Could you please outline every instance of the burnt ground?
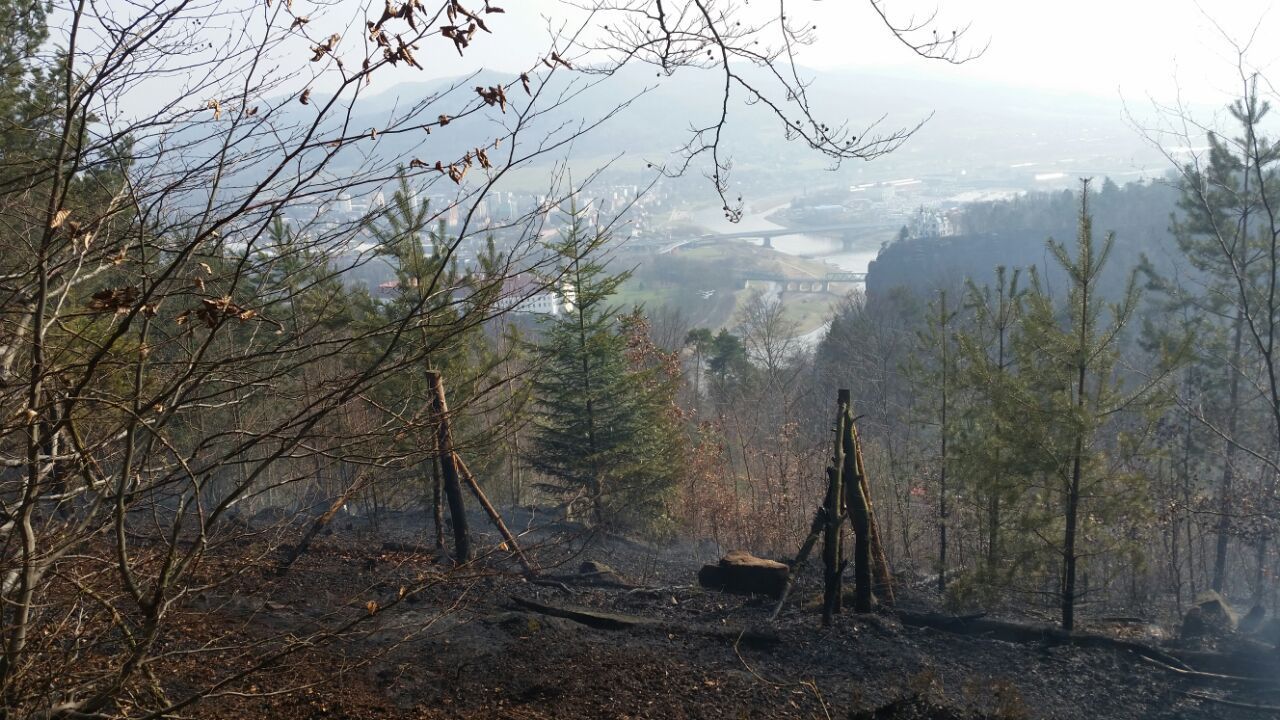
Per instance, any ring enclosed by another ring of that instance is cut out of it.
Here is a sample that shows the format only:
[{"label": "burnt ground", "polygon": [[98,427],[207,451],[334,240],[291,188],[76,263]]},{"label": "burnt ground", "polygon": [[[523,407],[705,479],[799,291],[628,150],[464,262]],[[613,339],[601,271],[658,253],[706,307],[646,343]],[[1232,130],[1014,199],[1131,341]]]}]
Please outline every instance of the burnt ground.
[{"label": "burnt ground", "polygon": [[[607,563],[635,587],[549,586],[530,584],[495,557],[455,571],[429,553],[384,550],[382,541],[426,542],[426,534],[383,528],[376,533],[340,530],[320,539],[283,579],[272,571],[273,556],[223,586],[192,598],[165,645],[174,657],[160,673],[173,696],[280,647],[278,637],[311,638],[316,631],[353,620],[358,624],[343,635],[314,638],[260,672],[186,712],[189,716],[227,718],[1055,718],[1249,718],[1275,715],[1190,697],[1196,693],[1252,704],[1280,705],[1280,695],[1187,683],[1122,651],[1008,642],[903,626],[890,611],[862,617],[846,612],[830,629],[819,626],[817,571],[809,569],[777,623],[766,622],[773,602],[701,590],[694,579],[701,562],[715,558],[710,548],[657,551],[642,544],[615,538],[597,539],[587,546],[549,543],[556,533],[534,534],[546,544],[534,554],[555,573],[572,574],[584,558]],[[641,616],[655,622],[627,629],[599,629],[527,609],[512,598]],[[245,652],[186,654],[192,648],[241,646],[258,642]],[[898,604],[930,610],[928,596],[906,592]]]}]

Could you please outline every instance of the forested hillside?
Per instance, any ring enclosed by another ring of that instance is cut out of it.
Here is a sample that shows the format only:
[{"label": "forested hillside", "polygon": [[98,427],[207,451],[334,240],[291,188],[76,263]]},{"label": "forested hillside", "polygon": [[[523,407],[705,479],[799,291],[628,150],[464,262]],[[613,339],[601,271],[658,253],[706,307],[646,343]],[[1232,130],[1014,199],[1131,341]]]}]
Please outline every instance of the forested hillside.
[{"label": "forested hillside", "polygon": [[[1078,210],[1078,195],[1069,191],[1028,194],[1015,199],[967,204],[956,213],[956,234],[948,237],[902,238],[884,248],[871,267],[867,282],[868,295],[883,295],[900,286],[924,293],[944,287],[958,289],[966,277],[983,284],[995,280],[995,267],[1026,268],[1036,266],[1046,273],[1045,282],[1062,288],[1065,277],[1057,270],[1045,245],[1047,237],[1065,241],[1075,235]],[[1113,296],[1122,291],[1126,273],[1146,258],[1154,269],[1167,274],[1182,265],[1171,229],[1178,199],[1175,178],[1121,185],[1104,178],[1092,205],[1095,227],[1100,233],[1114,232],[1117,238],[1112,261],[1104,271],[1102,282],[1106,294]]]},{"label": "forested hillside", "polygon": [[[1277,93],[1240,43],[1222,110],[1202,117],[1194,104],[1154,105],[1160,128],[1127,134],[1133,118],[1098,96],[956,76],[991,47],[964,25],[876,0],[839,7],[673,0],[497,5],[488,0],[45,2],[0,0],[0,708],[0,720],[215,718],[808,718],[998,720],[1037,718],[1249,718],[1276,713],[1280,684],[1280,156],[1270,107]],[[810,73],[801,59],[827,33],[806,12],[833,18],[840,62]],[[1091,170],[1125,167],[1139,158],[1160,163],[1159,178],[1121,185]],[[911,66],[873,71],[841,64],[867,42]]]}]

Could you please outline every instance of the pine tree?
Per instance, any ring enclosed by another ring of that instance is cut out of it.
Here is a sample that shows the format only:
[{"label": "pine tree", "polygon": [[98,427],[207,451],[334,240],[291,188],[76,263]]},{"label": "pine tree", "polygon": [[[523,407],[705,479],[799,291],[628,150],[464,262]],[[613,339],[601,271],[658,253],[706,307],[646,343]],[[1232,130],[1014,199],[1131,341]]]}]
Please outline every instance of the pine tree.
[{"label": "pine tree", "polygon": [[0,0],[0,14],[5,20],[0,26],[0,169],[0,181],[6,185],[28,178],[27,183],[35,180],[39,165],[33,162],[31,156],[34,147],[42,144],[41,131],[46,129],[54,114],[47,87],[35,58],[48,37],[47,17],[48,7],[45,2],[28,0]]},{"label": "pine tree", "polygon": [[[1118,506],[1137,507],[1138,479],[1110,470],[1107,455],[1125,452],[1122,440],[1102,443],[1100,430],[1117,415],[1151,397],[1151,384],[1126,393],[1117,372],[1119,338],[1133,315],[1139,296],[1135,273],[1131,273],[1126,290],[1118,302],[1108,304],[1099,292],[1098,281],[1115,242],[1110,233],[1100,246],[1095,242],[1089,208],[1089,182],[1082,182],[1077,236],[1074,251],[1050,238],[1048,248],[1070,280],[1065,305],[1059,305],[1034,276],[1021,329],[1015,342],[1021,382],[1018,388],[1022,422],[1017,429],[1024,472],[1044,478],[1056,491],[1061,530],[1059,595],[1062,628],[1072,630],[1079,593],[1078,580],[1083,537],[1091,525],[1115,516]],[[1110,322],[1104,322],[1103,313],[1110,310]]]},{"label": "pine tree", "polygon": [[986,558],[985,576],[989,582],[994,581],[1003,555],[1001,544],[1002,513],[1019,492],[1015,473],[1008,467],[1010,456],[1003,442],[1015,420],[1008,406],[1007,387],[1018,371],[1013,363],[1012,338],[1019,321],[1023,291],[1019,283],[1022,274],[1016,269],[1011,273],[1003,265],[996,269],[995,286],[979,286],[971,281],[966,286],[966,304],[973,314],[973,329],[957,337],[958,351],[962,359],[957,382],[969,408],[965,421],[956,431],[956,456],[961,476],[967,478],[984,515],[981,521],[985,536]]},{"label": "pine tree", "polygon": [[435,518],[437,547],[443,543],[443,499],[448,499],[459,547],[465,547],[465,514],[449,479],[455,459],[440,447],[435,422],[420,423],[433,404],[435,374],[446,384],[453,449],[466,458],[469,469],[483,479],[503,464],[502,452],[510,447],[497,439],[505,435],[523,405],[523,393],[512,388],[506,394],[507,402],[493,400],[494,412],[478,406],[490,379],[509,354],[496,352],[479,319],[494,316],[505,276],[491,238],[486,251],[478,256],[478,272],[463,271],[456,260],[442,223],[431,232],[432,213],[427,203],[417,203],[416,194],[403,173],[390,204],[371,228],[380,255],[397,277],[391,296],[379,303],[384,319],[405,329],[398,341],[403,348],[420,356],[422,361],[405,372],[381,380],[376,391],[382,402],[411,420],[401,435],[401,452],[417,458],[423,486]]},{"label": "pine tree", "polygon": [[[1178,206],[1181,213],[1171,227],[1182,254],[1197,274],[1188,282],[1202,286],[1198,289],[1160,278],[1156,284],[1175,301],[1194,307],[1198,312],[1196,335],[1202,340],[1199,355],[1207,358],[1209,369],[1220,376],[1221,392],[1213,394],[1226,401],[1216,403],[1211,416],[1203,419],[1215,425],[1222,458],[1217,485],[1217,519],[1212,588],[1221,593],[1225,588],[1230,560],[1229,548],[1233,517],[1237,514],[1235,494],[1237,451],[1241,441],[1245,386],[1257,380],[1243,377],[1242,368],[1251,365],[1250,350],[1268,356],[1275,331],[1274,319],[1250,322],[1250,315],[1259,320],[1274,313],[1275,254],[1274,215],[1267,206],[1280,187],[1273,165],[1280,160],[1280,147],[1256,135],[1271,107],[1257,95],[1256,77],[1244,97],[1231,105],[1228,111],[1243,133],[1239,137],[1225,138],[1213,132],[1208,134],[1209,150],[1207,163],[1183,167]],[[1273,378],[1258,384],[1275,389],[1278,385]],[[1280,427],[1280,412],[1273,421]]]},{"label": "pine tree", "polygon": [[948,471],[953,459],[949,454],[949,445],[956,416],[955,399],[955,385],[958,368],[957,339],[958,313],[953,303],[949,304],[947,292],[943,289],[929,305],[925,320],[925,328],[917,333],[918,352],[908,364],[907,373],[918,386],[927,389],[919,395],[918,422],[936,430],[937,452],[935,458],[938,479],[936,500],[938,532],[937,582],[939,594],[946,591],[948,564],[948,526],[951,509],[949,505]]}]

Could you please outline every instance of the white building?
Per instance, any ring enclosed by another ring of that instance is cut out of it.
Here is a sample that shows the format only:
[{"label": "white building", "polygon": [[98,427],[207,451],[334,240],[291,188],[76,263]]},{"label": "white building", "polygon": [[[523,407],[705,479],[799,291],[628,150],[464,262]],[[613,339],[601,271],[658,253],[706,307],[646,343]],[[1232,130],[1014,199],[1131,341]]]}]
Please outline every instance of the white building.
[{"label": "white building", "polygon": [[566,283],[559,288],[551,288],[527,275],[519,275],[505,280],[501,296],[496,303],[497,309],[517,313],[548,315],[555,316],[572,309],[575,295],[571,286]]}]

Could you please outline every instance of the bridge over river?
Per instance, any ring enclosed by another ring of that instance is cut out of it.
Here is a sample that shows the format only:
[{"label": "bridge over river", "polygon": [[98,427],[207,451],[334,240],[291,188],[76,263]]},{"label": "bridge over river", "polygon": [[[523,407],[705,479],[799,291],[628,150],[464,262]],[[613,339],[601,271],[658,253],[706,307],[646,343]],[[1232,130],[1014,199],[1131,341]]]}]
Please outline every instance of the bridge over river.
[{"label": "bridge over river", "polygon": [[852,284],[865,282],[867,273],[857,272],[836,271],[829,272],[822,276],[802,277],[785,275],[780,273],[754,272],[747,272],[742,275],[742,279],[746,281],[767,281],[777,283],[781,290],[788,292],[809,293],[828,293],[832,284]]},{"label": "bridge over river", "polygon": [[854,250],[856,244],[871,232],[890,230],[897,226],[893,223],[864,223],[761,229],[722,233],[708,233],[688,238],[644,239],[632,239],[626,244],[632,251],[645,251],[658,254],[665,254],[683,247],[697,247],[726,242],[759,240],[764,247],[772,247],[775,238],[797,235],[836,236],[840,239],[843,252]]}]

